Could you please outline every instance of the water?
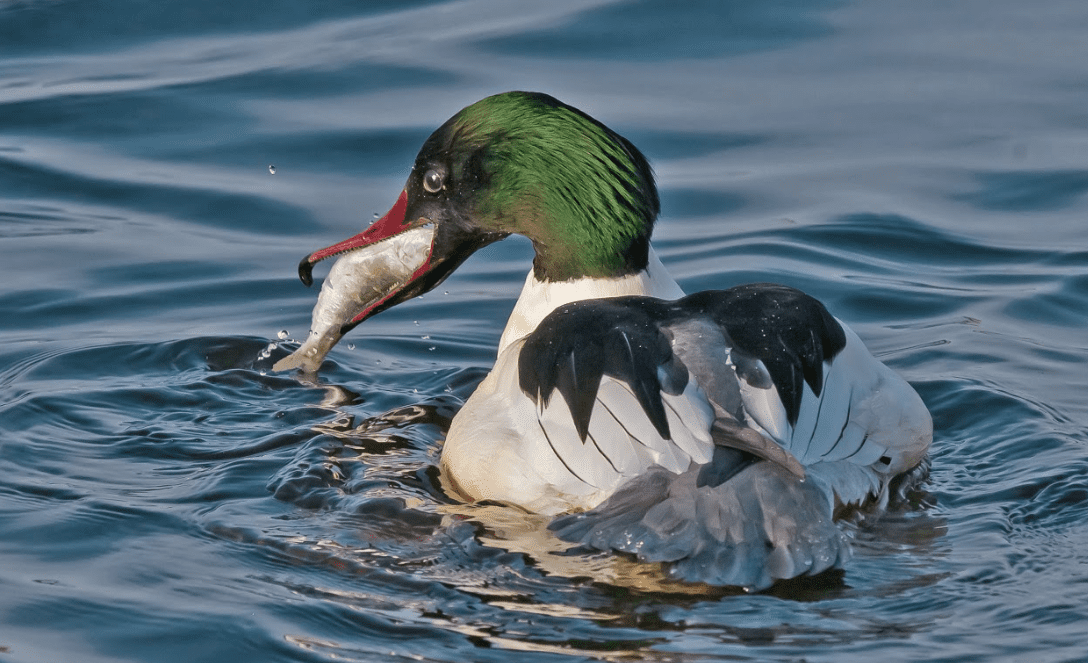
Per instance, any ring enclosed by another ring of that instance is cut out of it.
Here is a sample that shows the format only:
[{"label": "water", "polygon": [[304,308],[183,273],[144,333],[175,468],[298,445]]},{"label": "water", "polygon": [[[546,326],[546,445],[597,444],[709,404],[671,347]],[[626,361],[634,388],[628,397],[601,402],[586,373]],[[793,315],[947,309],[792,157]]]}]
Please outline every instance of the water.
[{"label": "water", "polygon": [[[486,0],[418,3],[164,2],[0,0],[0,455],[0,661],[425,661],[722,660],[757,661],[1088,661],[1088,241],[1088,4],[1066,1],[684,3],[559,1],[534,5]],[[916,386],[935,415],[932,477],[912,502],[856,527],[855,557],[844,573],[755,596],[652,585],[652,573],[606,556],[556,557],[538,523],[507,512],[457,507],[441,496],[434,467],[447,420],[484,374],[531,257],[527,241],[508,240],[480,252],[439,289],[366,322],[338,346],[317,385],[266,371],[307,328],[316,292],[298,284],[294,267],[304,253],[346,237],[392,205],[422,139],[452,113],[484,95],[508,89],[545,90],[601,119],[640,145],[656,164],[665,212],[656,234],[657,251],[687,291],[757,280],[785,281],[819,297]]]}]

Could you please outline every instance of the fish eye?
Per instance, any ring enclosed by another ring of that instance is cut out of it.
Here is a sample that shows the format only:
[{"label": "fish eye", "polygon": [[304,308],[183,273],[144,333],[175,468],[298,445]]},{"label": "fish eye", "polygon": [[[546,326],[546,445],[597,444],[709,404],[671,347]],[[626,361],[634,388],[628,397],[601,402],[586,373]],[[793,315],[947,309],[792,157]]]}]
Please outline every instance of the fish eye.
[{"label": "fish eye", "polygon": [[444,188],[444,175],[436,169],[429,169],[424,175],[422,180],[424,189],[428,192],[433,194],[438,192]]}]

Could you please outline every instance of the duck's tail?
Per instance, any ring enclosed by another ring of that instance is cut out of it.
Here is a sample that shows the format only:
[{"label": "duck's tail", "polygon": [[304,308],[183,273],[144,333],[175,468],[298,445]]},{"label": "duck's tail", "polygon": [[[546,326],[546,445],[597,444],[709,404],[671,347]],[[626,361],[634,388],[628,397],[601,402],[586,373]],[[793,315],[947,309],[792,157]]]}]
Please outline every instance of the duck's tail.
[{"label": "duck's tail", "polygon": [[834,500],[831,488],[814,475],[802,480],[782,466],[731,450],[718,448],[714,462],[678,474],[656,467],[632,481],[591,511],[559,517],[549,526],[561,539],[601,550],[614,550],[634,554],[640,561],[665,563],[667,575],[678,580],[744,588],[753,591],[765,589],[778,581],[841,567],[852,556],[847,537],[833,520]]}]

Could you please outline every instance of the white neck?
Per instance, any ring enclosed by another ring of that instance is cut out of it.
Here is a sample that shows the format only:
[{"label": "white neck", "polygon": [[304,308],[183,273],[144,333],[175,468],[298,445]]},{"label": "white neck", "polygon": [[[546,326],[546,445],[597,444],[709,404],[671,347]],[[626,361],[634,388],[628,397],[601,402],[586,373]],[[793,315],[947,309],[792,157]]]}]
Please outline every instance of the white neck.
[{"label": "white neck", "polygon": [[670,300],[682,297],[684,293],[668,273],[651,247],[646,269],[636,274],[617,278],[583,278],[560,282],[538,281],[531,270],[501,337],[498,350],[500,354],[512,343],[532,332],[548,314],[562,305],[576,301],[630,295],[646,295]]}]

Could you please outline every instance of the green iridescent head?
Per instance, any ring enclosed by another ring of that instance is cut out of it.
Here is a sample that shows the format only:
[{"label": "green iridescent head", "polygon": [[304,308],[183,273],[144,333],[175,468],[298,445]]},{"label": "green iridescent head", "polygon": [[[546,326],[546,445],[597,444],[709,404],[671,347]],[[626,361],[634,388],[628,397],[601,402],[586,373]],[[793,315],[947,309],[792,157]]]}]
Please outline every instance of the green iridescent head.
[{"label": "green iridescent head", "polygon": [[540,93],[510,92],[483,99],[459,112],[432,134],[421,149],[407,187],[409,208],[418,207],[420,218],[441,216],[467,231],[471,226],[490,241],[513,232],[532,239],[537,255],[533,266],[538,279],[559,281],[582,277],[615,277],[634,273],[646,267],[650,234],[659,210],[659,200],[648,161],[631,143],[586,114]]}]

